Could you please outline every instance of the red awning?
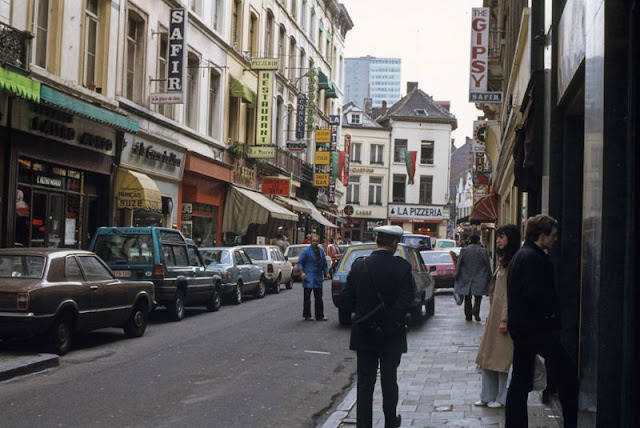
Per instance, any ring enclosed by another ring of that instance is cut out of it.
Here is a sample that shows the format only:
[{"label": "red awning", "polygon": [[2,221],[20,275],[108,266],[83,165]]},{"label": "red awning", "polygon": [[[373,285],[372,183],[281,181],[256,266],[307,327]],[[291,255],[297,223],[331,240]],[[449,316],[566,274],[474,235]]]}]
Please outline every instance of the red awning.
[{"label": "red awning", "polygon": [[474,204],[473,209],[470,216],[470,222],[475,223],[489,223],[497,221],[498,207],[498,199],[495,194],[491,194],[480,199]]}]

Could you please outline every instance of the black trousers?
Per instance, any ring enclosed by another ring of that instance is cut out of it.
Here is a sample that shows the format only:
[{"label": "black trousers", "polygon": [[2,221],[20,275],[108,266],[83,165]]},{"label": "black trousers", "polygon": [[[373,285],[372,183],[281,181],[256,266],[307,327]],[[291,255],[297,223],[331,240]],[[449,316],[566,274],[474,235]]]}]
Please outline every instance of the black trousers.
[{"label": "black trousers", "polygon": [[396,411],[398,399],[397,371],[401,358],[402,353],[396,350],[386,350],[382,352],[370,351],[357,351],[357,428],[372,428],[373,397],[377,374],[378,362],[380,366],[380,372],[383,403],[383,411],[385,418],[385,427],[394,427],[396,420]]},{"label": "black trousers", "polygon": [[[482,299],[482,295],[474,296],[473,297],[471,294],[464,296],[464,310],[465,316],[467,320],[471,320],[472,316],[480,317],[479,316],[481,303]],[[472,296],[473,298],[473,308],[472,305]]]},{"label": "black trousers", "polygon": [[512,377],[507,395],[505,411],[505,428],[526,428],[528,424],[527,403],[528,393],[532,388],[535,355],[539,353],[545,360],[546,366],[550,368],[551,374],[554,378],[558,389],[562,409],[565,428],[577,428],[578,381],[575,364],[564,348],[550,332],[538,332],[530,333],[526,332],[512,335],[514,347]]},{"label": "black trousers", "polygon": [[313,290],[314,298],[314,306],[315,318],[318,320],[324,318],[324,314],[322,292],[322,288],[304,288],[303,313],[303,318],[311,317],[311,293]]}]

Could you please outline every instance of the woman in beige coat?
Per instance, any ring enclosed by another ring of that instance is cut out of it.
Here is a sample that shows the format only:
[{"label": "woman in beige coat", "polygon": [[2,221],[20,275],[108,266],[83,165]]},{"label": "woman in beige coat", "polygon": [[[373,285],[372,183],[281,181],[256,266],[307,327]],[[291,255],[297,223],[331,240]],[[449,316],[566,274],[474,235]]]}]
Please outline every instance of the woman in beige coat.
[{"label": "woman in beige coat", "polygon": [[508,224],[496,229],[496,243],[498,259],[497,267],[489,287],[490,310],[476,359],[476,363],[482,368],[482,388],[479,400],[474,405],[495,408],[505,407],[507,391],[507,378],[513,355],[513,344],[507,329],[507,275],[509,263],[520,246],[520,233],[518,227],[512,224]]}]

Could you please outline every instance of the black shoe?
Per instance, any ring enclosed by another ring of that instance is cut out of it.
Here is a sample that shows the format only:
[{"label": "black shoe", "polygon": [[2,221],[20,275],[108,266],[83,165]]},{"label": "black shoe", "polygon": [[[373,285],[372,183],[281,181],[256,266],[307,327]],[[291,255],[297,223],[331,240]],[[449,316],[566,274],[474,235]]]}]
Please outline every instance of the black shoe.
[{"label": "black shoe", "polygon": [[470,316],[466,316],[466,321],[470,321],[468,322],[472,321],[472,317]]},{"label": "black shoe", "polygon": [[480,316],[478,315],[473,316],[475,317],[475,321],[480,322],[481,320]]},{"label": "black shoe", "polygon": [[385,420],[385,428],[396,428],[401,426],[401,416],[399,415],[397,415],[395,419],[395,421],[391,421],[391,424],[387,424]]}]

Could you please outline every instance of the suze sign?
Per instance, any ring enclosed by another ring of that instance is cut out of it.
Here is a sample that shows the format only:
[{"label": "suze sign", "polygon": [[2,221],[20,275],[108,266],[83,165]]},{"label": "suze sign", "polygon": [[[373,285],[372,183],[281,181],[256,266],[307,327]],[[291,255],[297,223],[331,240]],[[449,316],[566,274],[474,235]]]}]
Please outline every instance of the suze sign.
[{"label": "suze sign", "polygon": [[443,206],[409,205],[391,204],[388,206],[389,218],[402,218],[423,220],[430,219],[445,219]]},{"label": "suze sign", "polygon": [[470,81],[469,92],[469,101],[481,103],[500,103],[502,100],[502,92],[487,91],[488,70],[489,30],[490,8],[482,8],[472,8],[471,37]]}]

